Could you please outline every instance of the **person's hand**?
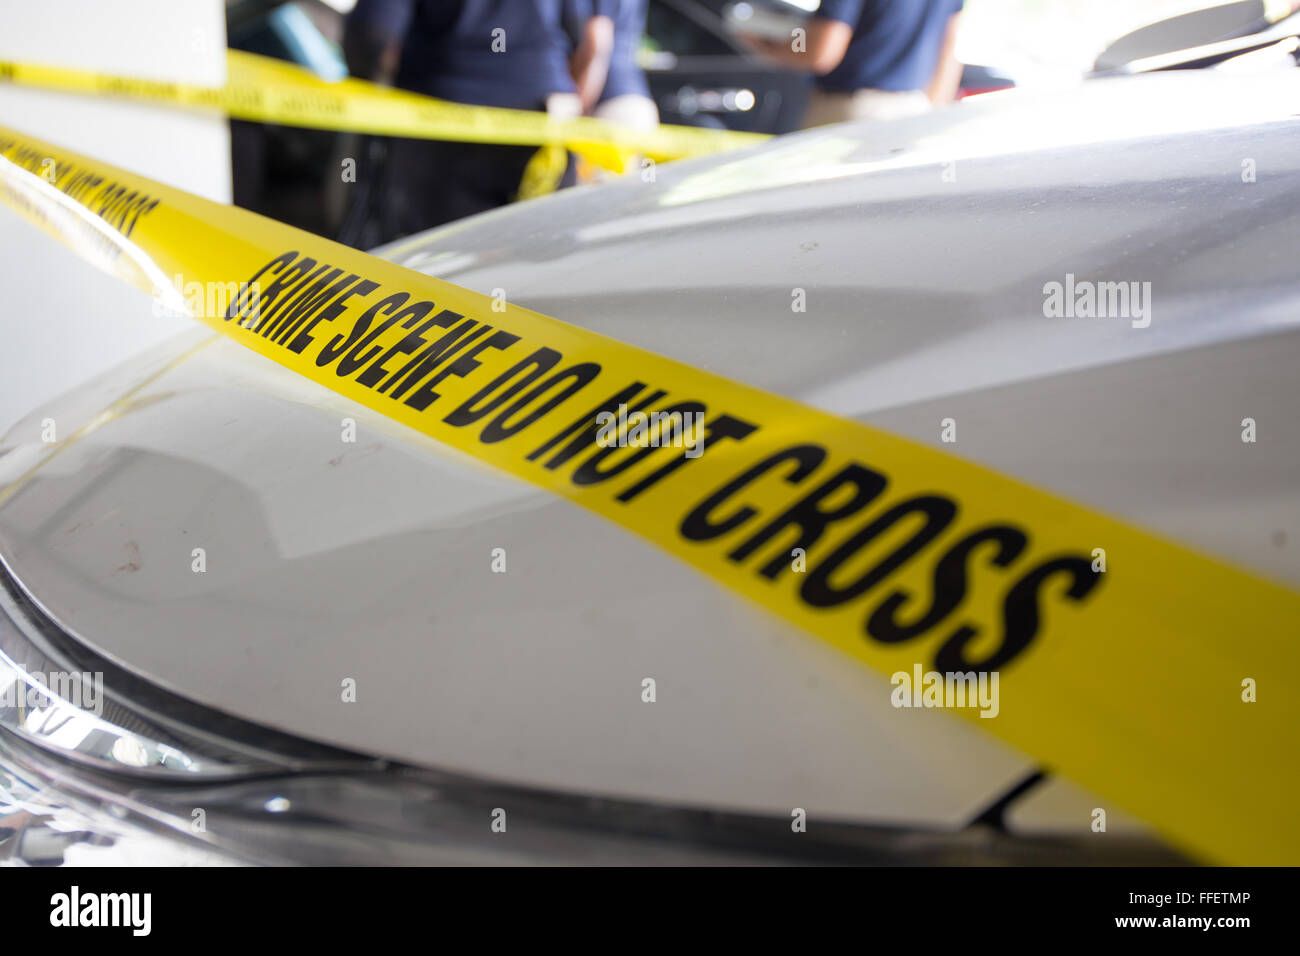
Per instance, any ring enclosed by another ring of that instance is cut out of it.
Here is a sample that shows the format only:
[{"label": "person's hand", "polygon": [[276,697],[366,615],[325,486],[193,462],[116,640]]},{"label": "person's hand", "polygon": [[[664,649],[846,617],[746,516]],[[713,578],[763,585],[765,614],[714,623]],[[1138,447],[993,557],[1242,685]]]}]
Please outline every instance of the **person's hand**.
[{"label": "person's hand", "polygon": [[777,55],[775,51],[779,48],[783,49],[784,45],[780,42],[768,37],[741,32],[735,35],[740,44],[754,53],[771,58]]}]

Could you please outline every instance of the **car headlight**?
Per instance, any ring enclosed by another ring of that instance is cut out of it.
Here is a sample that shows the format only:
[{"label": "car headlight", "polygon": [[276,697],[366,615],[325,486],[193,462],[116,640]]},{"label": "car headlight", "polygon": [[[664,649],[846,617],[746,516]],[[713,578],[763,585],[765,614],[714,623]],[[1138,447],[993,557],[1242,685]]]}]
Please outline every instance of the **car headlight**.
[{"label": "car headlight", "polygon": [[796,836],[785,818],[673,807],[522,787],[388,762],[279,733],[206,708],[159,688],[95,653],[52,621],[0,562],[0,861],[15,863],[291,863],[322,865],[559,863],[662,864],[811,862],[893,864],[1027,863],[1185,863],[1165,847],[1145,840],[1094,842],[1069,838],[1018,837],[982,824],[951,833],[849,823],[822,823]]}]

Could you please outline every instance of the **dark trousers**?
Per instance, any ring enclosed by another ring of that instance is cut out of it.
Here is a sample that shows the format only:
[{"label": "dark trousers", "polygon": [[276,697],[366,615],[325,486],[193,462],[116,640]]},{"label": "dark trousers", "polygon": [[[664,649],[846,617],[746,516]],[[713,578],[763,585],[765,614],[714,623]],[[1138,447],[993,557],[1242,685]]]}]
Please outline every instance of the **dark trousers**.
[{"label": "dark trousers", "polygon": [[393,138],[389,143],[387,167],[384,173],[380,206],[381,242],[387,242],[470,215],[508,204],[516,195],[527,163],[536,151],[536,147]]}]

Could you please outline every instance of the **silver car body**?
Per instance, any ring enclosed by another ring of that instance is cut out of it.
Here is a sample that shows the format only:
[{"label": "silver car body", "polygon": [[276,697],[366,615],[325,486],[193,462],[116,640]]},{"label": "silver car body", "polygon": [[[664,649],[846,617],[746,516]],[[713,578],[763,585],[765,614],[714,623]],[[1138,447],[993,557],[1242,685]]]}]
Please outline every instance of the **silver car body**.
[{"label": "silver car body", "polygon": [[[0,444],[0,557],[45,615],[106,658],[186,699],[295,736],[414,765],[532,786],[688,806],[955,830],[1038,767],[969,720],[890,707],[890,683],[610,523],[422,437],[240,348],[198,330],[28,416]],[[842,415],[932,444],[1295,587],[1300,579],[1300,417],[1296,413],[1300,302],[1300,74],[1162,76],[1093,82],[1064,97],[1014,93],[895,124],[828,126],[735,154],[678,163],[481,216],[379,250],[413,268]],[[1103,797],[1055,778],[1014,805],[1008,819],[1019,832],[1087,834],[1093,807],[1110,808],[1112,830],[1147,832]],[[1149,320],[1045,316],[1045,285],[1066,279],[1150,283]],[[40,438],[48,417],[66,437],[53,452]],[[1258,442],[1240,440],[1245,418],[1257,422]],[[507,573],[491,570],[495,548],[506,550]],[[642,701],[643,679],[656,681],[656,703]],[[340,700],[344,680],[355,680],[356,703]],[[956,443],[941,441],[944,420],[956,422]],[[358,440],[341,440],[351,418]]]}]

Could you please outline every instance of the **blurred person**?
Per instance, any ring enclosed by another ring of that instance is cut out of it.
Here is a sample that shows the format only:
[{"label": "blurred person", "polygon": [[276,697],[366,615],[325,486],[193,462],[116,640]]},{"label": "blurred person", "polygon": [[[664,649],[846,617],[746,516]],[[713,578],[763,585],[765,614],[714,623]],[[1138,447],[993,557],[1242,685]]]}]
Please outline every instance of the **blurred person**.
[{"label": "blurred person", "polygon": [[763,54],[783,64],[811,71],[816,78],[802,126],[807,128],[854,119],[891,119],[925,112],[934,106],[954,101],[959,88],[962,68],[955,56],[955,42],[963,0],[822,0],[817,14],[808,21],[802,50],[792,40],[751,37],[748,41]]},{"label": "blurred person", "polygon": [[[395,87],[463,104],[541,111],[562,119],[577,116],[582,108],[569,69],[570,35],[578,31],[586,0],[359,0],[345,22],[343,49],[350,73],[364,79],[377,79],[396,56]],[[378,205],[378,242],[385,242],[511,202],[518,192],[523,174],[538,147],[399,138],[389,142]]]},{"label": "blurred person", "polygon": [[658,125],[659,116],[644,73],[636,61],[636,54],[644,32],[649,0],[591,0],[590,16],[586,18],[573,61],[573,71],[584,113],[637,129],[653,129]]},{"label": "blurred person", "polygon": [[604,89],[613,53],[614,35],[614,19],[606,13],[596,13],[592,0],[583,0],[586,4],[580,13],[579,33],[574,37],[574,53],[570,62],[571,70],[584,114],[589,114],[599,99]]}]

